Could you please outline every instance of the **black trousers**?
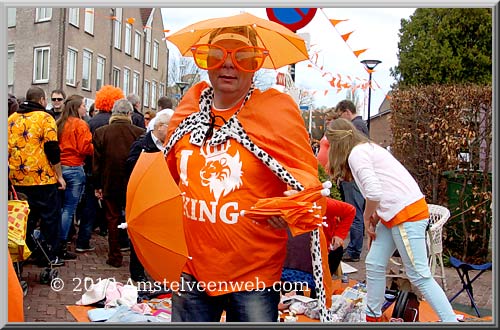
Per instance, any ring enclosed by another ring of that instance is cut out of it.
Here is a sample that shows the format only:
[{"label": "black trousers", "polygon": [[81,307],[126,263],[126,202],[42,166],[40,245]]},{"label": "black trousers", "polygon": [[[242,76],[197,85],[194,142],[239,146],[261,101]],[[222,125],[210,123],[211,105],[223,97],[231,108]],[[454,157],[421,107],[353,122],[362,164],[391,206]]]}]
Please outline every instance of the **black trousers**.
[{"label": "black trousers", "polygon": [[55,252],[59,247],[59,228],[61,220],[61,203],[57,184],[50,184],[48,185],[24,186],[14,186],[15,190],[19,193],[23,193],[27,196],[30,209],[27,226],[26,243],[31,251],[35,251],[38,247],[31,236],[36,228],[40,226],[40,232],[49,248],[46,252],[51,260],[55,257]]}]

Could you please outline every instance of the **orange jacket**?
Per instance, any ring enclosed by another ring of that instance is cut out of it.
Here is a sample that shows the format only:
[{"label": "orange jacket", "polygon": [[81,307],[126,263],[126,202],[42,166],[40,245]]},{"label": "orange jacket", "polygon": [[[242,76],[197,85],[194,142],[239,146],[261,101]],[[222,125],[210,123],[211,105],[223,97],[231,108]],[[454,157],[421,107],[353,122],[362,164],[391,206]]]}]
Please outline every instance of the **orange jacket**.
[{"label": "orange jacket", "polygon": [[59,142],[61,153],[61,164],[68,166],[78,166],[83,165],[86,156],[92,155],[94,150],[92,142],[92,136],[88,124],[82,119],[74,117],[69,117],[64,126]]}]

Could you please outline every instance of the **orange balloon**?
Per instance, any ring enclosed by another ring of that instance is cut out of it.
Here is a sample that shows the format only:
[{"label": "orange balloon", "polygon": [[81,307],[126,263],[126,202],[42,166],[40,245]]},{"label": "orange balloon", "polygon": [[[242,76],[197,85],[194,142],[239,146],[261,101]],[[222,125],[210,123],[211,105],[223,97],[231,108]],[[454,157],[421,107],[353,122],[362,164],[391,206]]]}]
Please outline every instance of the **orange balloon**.
[{"label": "orange balloon", "polygon": [[127,21],[129,24],[133,24],[135,22],[135,18],[131,17],[130,16],[127,20]]}]

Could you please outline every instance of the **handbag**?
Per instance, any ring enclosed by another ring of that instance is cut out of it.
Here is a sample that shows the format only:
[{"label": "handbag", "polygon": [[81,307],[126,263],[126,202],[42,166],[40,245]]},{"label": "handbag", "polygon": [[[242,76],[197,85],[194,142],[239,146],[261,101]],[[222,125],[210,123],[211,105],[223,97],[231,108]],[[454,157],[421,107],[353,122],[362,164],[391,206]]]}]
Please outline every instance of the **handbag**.
[{"label": "handbag", "polygon": [[26,244],[26,236],[28,217],[30,210],[28,201],[24,200],[19,200],[13,186],[11,186],[12,199],[8,199],[8,248],[13,262],[24,261],[32,254]]}]

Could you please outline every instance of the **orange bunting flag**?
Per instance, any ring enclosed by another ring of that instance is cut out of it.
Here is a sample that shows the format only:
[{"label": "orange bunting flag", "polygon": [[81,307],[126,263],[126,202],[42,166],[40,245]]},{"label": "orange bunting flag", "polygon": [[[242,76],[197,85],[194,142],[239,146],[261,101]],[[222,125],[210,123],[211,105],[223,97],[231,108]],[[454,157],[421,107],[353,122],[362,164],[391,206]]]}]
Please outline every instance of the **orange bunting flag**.
[{"label": "orange bunting flag", "polygon": [[167,33],[171,31],[169,29],[165,29],[164,28],[163,32]]},{"label": "orange bunting flag", "polygon": [[354,51],[353,52],[356,57],[360,57],[358,56],[367,50],[368,49],[363,49]]},{"label": "orange bunting flag", "polygon": [[315,95],[317,91],[315,89],[312,93],[312,95]]},{"label": "orange bunting flag", "polygon": [[335,87],[335,82],[336,78],[332,78],[334,79],[330,80],[330,85],[333,87]]},{"label": "orange bunting flag", "polygon": [[328,90],[325,90],[324,92],[324,96],[326,96],[328,94]]},{"label": "orange bunting flag", "polygon": [[392,98],[388,93],[386,96],[386,99],[390,100]]},{"label": "orange bunting flag", "polygon": [[341,88],[337,88],[337,94],[339,94],[340,93],[342,89]]},{"label": "orange bunting flag", "polygon": [[134,24],[135,20],[135,18],[131,17],[130,16],[127,20],[127,23],[132,24]]},{"label": "orange bunting flag", "polygon": [[92,9],[87,9],[86,8],[85,13],[88,13],[93,14],[94,12],[94,10]]},{"label": "orange bunting flag", "polygon": [[312,68],[314,66],[311,64],[306,65],[310,68]]},{"label": "orange bunting flag", "polygon": [[334,19],[329,19],[329,20],[334,27],[339,23],[345,21],[349,20],[347,19],[338,20]]},{"label": "orange bunting flag", "polygon": [[352,30],[351,32],[341,35],[342,38],[346,43],[349,37],[353,32]]}]

